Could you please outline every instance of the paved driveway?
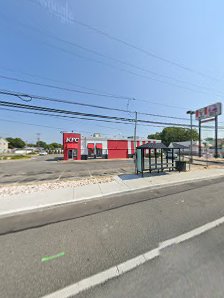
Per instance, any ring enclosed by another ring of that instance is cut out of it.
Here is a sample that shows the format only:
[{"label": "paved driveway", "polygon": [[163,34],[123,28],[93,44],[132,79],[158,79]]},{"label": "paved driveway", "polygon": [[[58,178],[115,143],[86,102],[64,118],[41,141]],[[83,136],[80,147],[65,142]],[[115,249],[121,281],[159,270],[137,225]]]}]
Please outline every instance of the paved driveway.
[{"label": "paved driveway", "polygon": [[109,175],[125,173],[130,173],[134,171],[134,163],[132,159],[126,160],[98,160],[76,161],[67,161],[59,160],[60,156],[47,156],[42,156],[29,160],[7,161],[0,161],[0,184],[16,183],[29,182],[61,179],[101,175]]}]

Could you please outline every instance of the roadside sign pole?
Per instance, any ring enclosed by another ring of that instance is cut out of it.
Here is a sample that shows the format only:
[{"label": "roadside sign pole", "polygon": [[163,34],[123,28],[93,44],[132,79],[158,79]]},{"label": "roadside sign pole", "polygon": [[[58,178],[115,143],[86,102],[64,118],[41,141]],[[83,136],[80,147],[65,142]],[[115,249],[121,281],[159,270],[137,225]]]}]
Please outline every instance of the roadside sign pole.
[{"label": "roadside sign pole", "polygon": [[203,108],[196,110],[195,115],[196,113],[196,120],[200,121],[199,122],[199,157],[201,157],[201,124],[205,122],[214,121],[215,121],[215,152],[214,157],[217,158],[218,156],[218,116],[222,114],[222,105],[221,101]]},{"label": "roadside sign pole", "polygon": [[193,161],[193,121],[192,123],[193,119],[192,118],[195,113],[194,111],[190,110],[186,112],[188,113],[186,114],[190,114],[190,130],[191,134],[190,135],[190,156],[189,163],[191,163],[192,165]]}]

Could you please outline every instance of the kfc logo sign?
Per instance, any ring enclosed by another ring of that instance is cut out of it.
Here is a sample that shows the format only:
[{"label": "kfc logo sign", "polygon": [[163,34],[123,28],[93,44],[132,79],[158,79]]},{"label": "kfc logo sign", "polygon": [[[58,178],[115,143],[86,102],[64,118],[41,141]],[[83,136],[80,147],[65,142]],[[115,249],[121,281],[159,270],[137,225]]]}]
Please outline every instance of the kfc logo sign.
[{"label": "kfc logo sign", "polygon": [[222,106],[221,102],[218,102],[218,103],[210,105],[201,109],[197,110],[196,111],[196,120],[201,120],[209,118],[215,117],[222,114]]},{"label": "kfc logo sign", "polygon": [[78,143],[79,142],[79,138],[77,137],[67,137],[65,142],[68,143]]}]

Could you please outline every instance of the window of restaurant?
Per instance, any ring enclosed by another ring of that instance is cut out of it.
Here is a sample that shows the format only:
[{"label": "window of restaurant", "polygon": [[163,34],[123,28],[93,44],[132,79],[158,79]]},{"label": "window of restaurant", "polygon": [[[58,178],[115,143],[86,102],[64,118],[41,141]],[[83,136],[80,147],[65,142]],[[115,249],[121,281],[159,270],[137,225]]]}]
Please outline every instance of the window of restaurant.
[{"label": "window of restaurant", "polygon": [[88,157],[90,158],[94,158],[94,154],[95,156],[94,151],[94,143],[90,143],[87,145],[88,151]]},{"label": "window of restaurant", "polygon": [[97,143],[96,146],[96,157],[102,157],[102,143]]}]

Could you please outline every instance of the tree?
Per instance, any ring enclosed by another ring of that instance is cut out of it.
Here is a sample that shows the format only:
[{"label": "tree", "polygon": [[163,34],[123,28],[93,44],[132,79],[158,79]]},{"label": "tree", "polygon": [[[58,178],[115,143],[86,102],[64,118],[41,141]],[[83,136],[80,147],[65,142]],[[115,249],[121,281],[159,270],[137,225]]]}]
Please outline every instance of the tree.
[{"label": "tree", "polygon": [[48,148],[53,150],[56,149],[61,149],[62,148],[62,144],[60,144],[55,142],[50,144],[49,143]]},{"label": "tree", "polygon": [[214,138],[210,137],[208,137],[204,139],[206,140],[204,141],[210,142],[214,141]]},{"label": "tree", "polygon": [[[164,144],[168,146],[171,142],[177,142],[190,141],[191,139],[191,131],[189,128],[173,127],[166,127],[168,128],[164,128],[161,133],[152,134],[147,137],[150,138],[161,139]],[[192,131],[192,140],[198,140],[199,136],[197,131],[198,130],[194,129]]]},{"label": "tree", "polygon": [[21,138],[14,138],[8,137],[10,138],[6,138],[9,143],[9,147],[10,149],[19,148],[24,148],[26,144],[25,143]]},{"label": "tree", "polygon": [[154,134],[152,134],[148,135],[148,139],[153,139],[160,140],[161,138],[161,133],[157,132]]},{"label": "tree", "polygon": [[37,141],[36,143],[36,147],[40,147],[46,149],[47,149],[48,146],[46,142],[42,141]]}]

